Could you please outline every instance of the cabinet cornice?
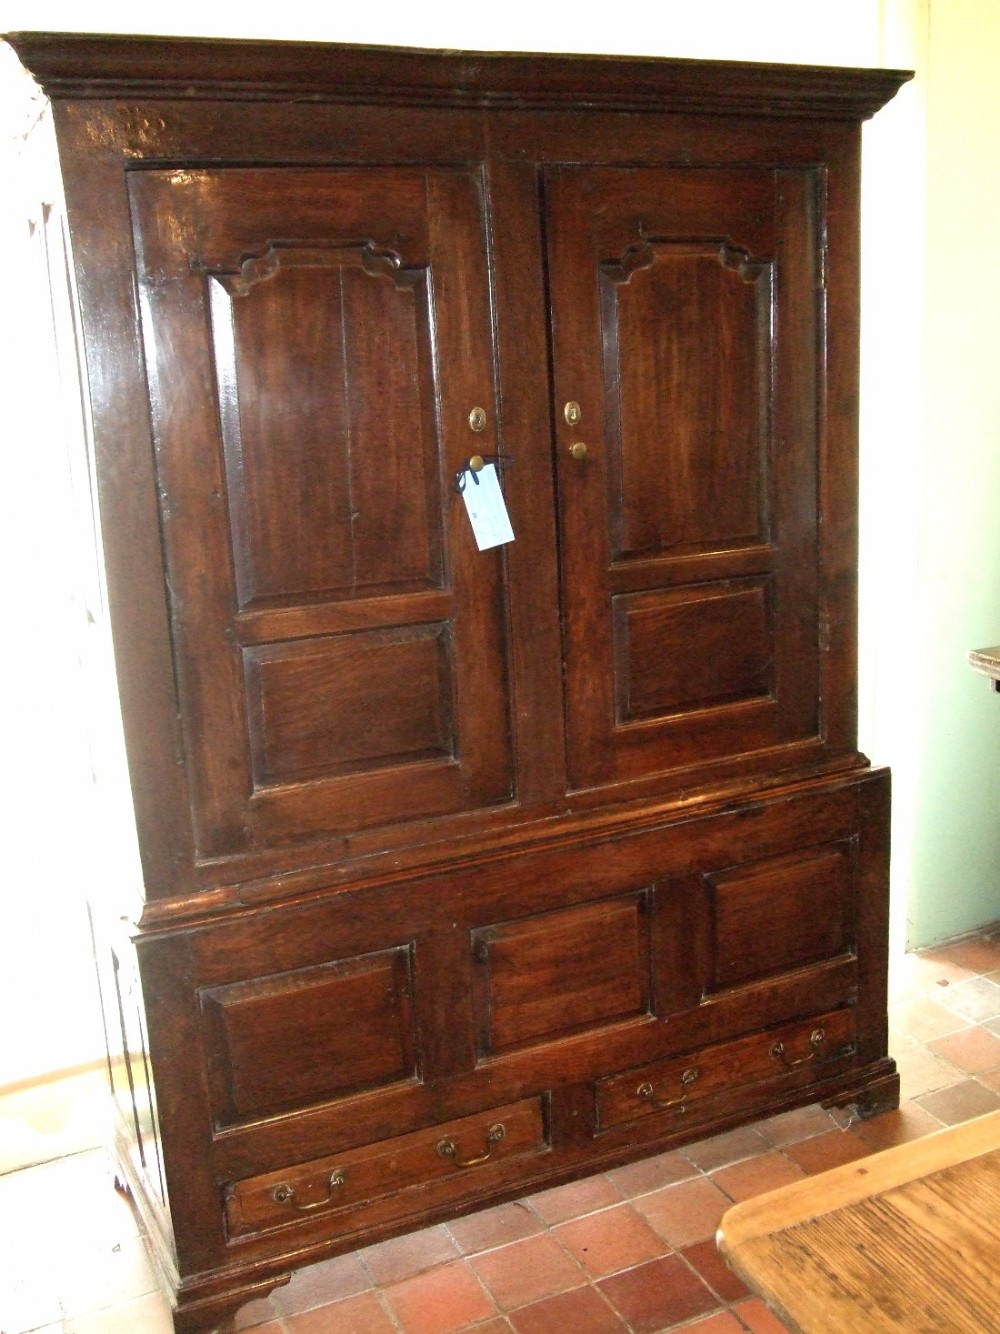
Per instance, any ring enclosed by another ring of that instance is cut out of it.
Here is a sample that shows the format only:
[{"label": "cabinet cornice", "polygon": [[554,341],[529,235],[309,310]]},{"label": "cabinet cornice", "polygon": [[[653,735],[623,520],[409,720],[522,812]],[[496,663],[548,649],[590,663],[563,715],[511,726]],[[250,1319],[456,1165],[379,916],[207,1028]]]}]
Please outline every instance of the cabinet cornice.
[{"label": "cabinet cornice", "polygon": [[21,32],[5,37],[49,97],[75,99],[172,98],[422,105],[649,112],[857,120],[869,118],[912,76],[907,71],[663,58],[423,50],[340,44]]}]

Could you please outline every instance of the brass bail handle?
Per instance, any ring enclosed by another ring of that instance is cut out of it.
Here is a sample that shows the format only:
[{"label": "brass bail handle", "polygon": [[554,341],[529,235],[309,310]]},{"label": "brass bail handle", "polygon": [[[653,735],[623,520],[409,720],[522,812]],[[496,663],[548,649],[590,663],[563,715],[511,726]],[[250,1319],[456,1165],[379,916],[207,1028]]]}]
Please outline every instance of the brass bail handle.
[{"label": "brass bail handle", "polygon": [[682,1091],[681,1096],[665,1101],[658,1099],[655,1095],[654,1086],[648,1081],[642,1082],[636,1090],[637,1096],[646,1099],[659,1110],[677,1108],[681,1111],[686,1111],[685,1104],[690,1089],[700,1076],[700,1070],[696,1067],[692,1067],[685,1070],[681,1076],[680,1081]]},{"label": "brass bail handle", "polygon": [[784,1042],[780,1041],[775,1042],[770,1049],[770,1054],[772,1058],[780,1061],[788,1070],[809,1063],[815,1059],[826,1040],[825,1030],[819,1026],[811,1033],[809,1041],[811,1049],[807,1055],[796,1059],[789,1059]]},{"label": "brass bail handle", "polygon": [[506,1134],[505,1126],[501,1123],[497,1123],[489,1128],[487,1135],[487,1146],[484,1153],[465,1159],[460,1159],[457,1155],[458,1151],[454,1140],[449,1137],[438,1142],[437,1151],[440,1156],[450,1158],[456,1167],[466,1168],[478,1165],[490,1159],[494,1145],[503,1140]]},{"label": "brass bail handle", "polygon": [[298,1211],[304,1212],[324,1208],[332,1202],[336,1190],[345,1184],[345,1175],[342,1169],[336,1169],[330,1176],[328,1180],[326,1197],[320,1200],[303,1203],[296,1199],[295,1188],[289,1184],[279,1184],[272,1192],[272,1197],[275,1202],[281,1204],[286,1204]]}]

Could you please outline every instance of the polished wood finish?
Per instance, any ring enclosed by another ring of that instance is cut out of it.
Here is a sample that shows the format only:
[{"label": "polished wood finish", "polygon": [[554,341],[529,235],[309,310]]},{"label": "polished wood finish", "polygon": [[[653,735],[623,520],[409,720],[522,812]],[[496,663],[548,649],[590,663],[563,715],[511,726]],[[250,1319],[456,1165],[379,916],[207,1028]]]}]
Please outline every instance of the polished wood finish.
[{"label": "polished wood finish", "polygon": [[[485,241],[473,174],[414,170],[230,170],[139,172],[129,178],[152,406],[161,524],[165,540],[180,709],[192,791],[196,847],[204,855],[508,800],[512,786],[499,556],[471,564],[464,519],[447,484],[470,451],[469,406],[495,402]],[[476,440],[487,452],[493,430]]]},{"label": "polished wood finish", "polygon": [[[571,430],[592,441],[585,463],[557,448],[566,632],[568,754],[571,785],[582,787],[818,738],[820,729],[816,482],[820,284],[814,171],[565,168],[545,174],[556,398],[580,401],[583,420]],[[787,333],[775,340],[773,322]]]},{"label": "polished wood finish", "polygon": [[[174,1298],[178,1332],[222,1328],[236,1309],[311,1261],[817,1098],[883,1107],[898,1095],[885,1022],[889,782],[857,752],[855,712],[858,128],[904,77],[879,71],[20,34],[11,41],[54,101],[88,370],[111,617],[143,868],[141,904],[96,903],[120,1160]],[[454,480],[471,453],[495,455],[516,541],[478,552]]]},{"label": "polished wood finish", "polygon": [[987,1334],[995,1329],[1000,1302],[1000,1278],[996,1263],[1000,1237],[1000,1113],[995,1113],[784,1187],[731,1208],[722,1218],[718,1241],[726,1260],[751,1286],[777,1308],[789,1327],[804,1334],[852,1334],[860,1328],[878,1334],[936,1334],[944,1329],[959,1334]]}]

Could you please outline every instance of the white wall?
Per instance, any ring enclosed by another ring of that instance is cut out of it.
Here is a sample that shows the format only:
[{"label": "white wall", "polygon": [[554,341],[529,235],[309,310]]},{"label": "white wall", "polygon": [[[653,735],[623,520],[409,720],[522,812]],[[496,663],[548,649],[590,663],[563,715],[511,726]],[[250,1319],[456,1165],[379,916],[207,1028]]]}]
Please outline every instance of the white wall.
[{"label": "white wall", "polygon": [[20,29],[125,32],[361,42],[407,46],[651,54],[826,63],[877,63],[880,21],[879,0],[754,0],[719,0],[695,6],[688,0],[661,0],[660,4],[624,9],[618,15],[596,6],[543,5],[534,0],[512,0],[496,5],[457,5],[447,0],[429,0],[419,5],[390,0],[378,5],[340,5],[326,9],[308,0],[287,0],[279,5],[246,3],[238,6],[216,0],[179,0],[153,15],[121,0],[93,0],[85,7],[73,0],[5,0],[3,21],[6,32]]},{"label": "white wall", "polygon": [[[911,863],[913,850],[943,873],[964,855],[976,861],[976,876],[951,880],[947,914],[918,913],[917,940],[969,928],[1000,914],[985,868],[997,864],[996,831],[984,836],[984,802],[996,804],[1000,749],[988,739],[1000,723],[1000,704],[960,661],[963,649],[1000,640],[1000,592],[991,600],[985,578],[972,593],[970,570],[997,572],[995,449],[988,356],[988,342],[990,306],[976,301],[977,276],[992,266],[982,241],[992,235],[987,221],[953,234],[957,209],[938,201],[928,215],[930,239],[950,263],[929,252],[927,291],[949,320],[927,344],[928,375],[921,381],[925,296],[924,120],[929,6],[962,14],[941,30],[943,68],[954,73],[933,85],[932,114],[974,136],[968,154],[981,170],[992,146],[972,89],[961,90],[965,43],[978,47],[979,62],[996,67],[996,0],[736,0],[699,5],[679,0],[623,11],[620,24],[609,23],[606,11],[515,0],[496,6],[385,3],[324,9],[300,0],[259,7],[179,0],[153,18],[118,0],[5,0],[4,29],[73,30],[353,41],[433,47],[598,52],[919,67],[922,76],[866,129],[863,397],[862,742],[877,763],[892,763],[896,772],[895,888],[897,945],[903,940],[907,884],[937,884]],[[19,507],[28,543],[46,548],[49,572],[37,592],[57,622],[64,615],[75,566],[62,538],[67,526],[43,497],[60,465],[35,453],[20,460]],[[9,951],[7,989],[12,998],[30,984],[37,941],[30,911],[17,925],[24,947]],[[69,876],[57,889],[46,883],[47,863],[34,861],[32,875],[50,922],[60,899],[78,900],[83,876]],[[936,752],[957,739],[950,718],[960,704],[957,762],[938,783],[925,782]],[[79,739],[65,720],[46,734],[45,747],[78,753]],[[953,787],[969,743],[978,741],[976,780]],[[959,289],[950,284],[955,254],[976,237]],[[947,166],[949,133],[930,138],[934,170]],[[17,809],[17,827],[27,827],[37,798],[29,788]],[[38,770],[33,729],[23,731],[24,762]],[[955,433],[951,384],[961,385],[962,428]],[[26,571],[23,563],[5,568],[4,582],[18,587]],[[929,501],[947,500],[944,518],[931,519]],[[976,30],[978,17],[993,20],[985,40]],[[928,596],[926,562],[931,554],[933,596]],[[46,692],[25,707],[44,710]],[[57,651],[48,637],[38,656]],[[50,1038],[60,1026],[53,1010]],[[45,1049],[45,1034],[31,1047]]]}]

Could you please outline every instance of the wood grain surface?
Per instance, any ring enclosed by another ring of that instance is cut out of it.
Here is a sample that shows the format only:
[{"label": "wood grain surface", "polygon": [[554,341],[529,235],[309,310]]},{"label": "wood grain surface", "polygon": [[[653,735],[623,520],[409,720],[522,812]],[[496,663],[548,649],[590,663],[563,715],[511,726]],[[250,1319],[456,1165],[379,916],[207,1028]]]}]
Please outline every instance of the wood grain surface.
[{"label": "wood grain surface", "polygon": [[763,1195],[729,1210],[720,1224],[719,1245],[728,1263],[796,1329],[807,1334],[898,1332],[902,1334],[986,1334],[997,1330],[1000,1305],[1000,1112]]}]

